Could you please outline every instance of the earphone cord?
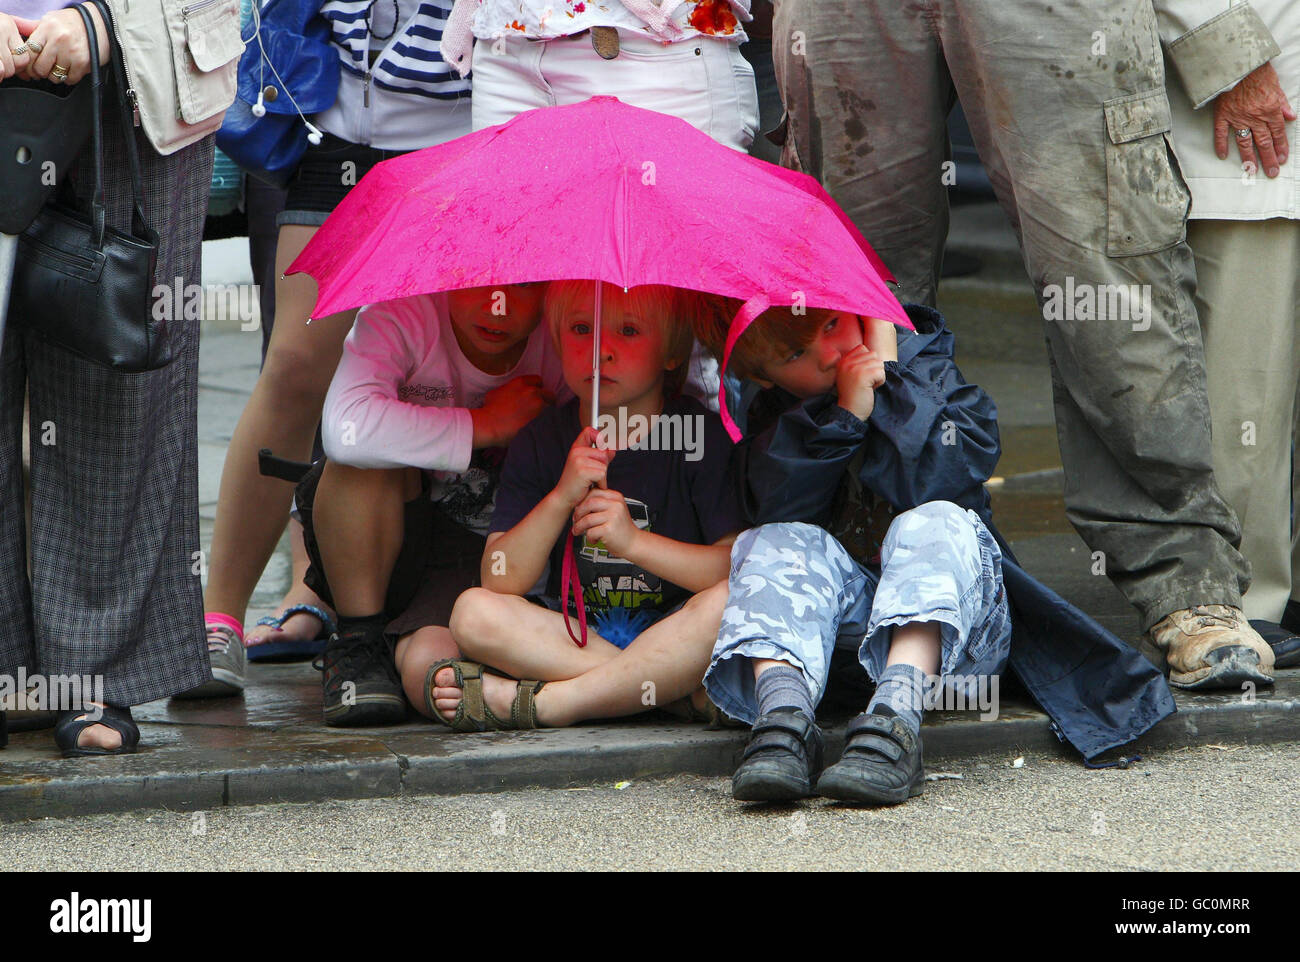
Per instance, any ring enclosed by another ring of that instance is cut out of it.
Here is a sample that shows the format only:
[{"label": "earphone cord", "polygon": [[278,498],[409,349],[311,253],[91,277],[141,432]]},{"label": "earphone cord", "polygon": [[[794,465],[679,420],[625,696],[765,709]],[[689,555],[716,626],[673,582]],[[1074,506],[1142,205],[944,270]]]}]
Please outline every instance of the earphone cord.
[{"label": "earphone cord", "polygon": [[254,0],[252,7],[252,12],[255,28],[255,35],[261,55],[259,61],[259,100],[261,90],[265,88],[263,81],[266,67],[270,67],[271,72],[283,91],[290,100],[303,123],[312,131],[317,130],[308,120],[267,54],[260,33],[261,24],[258,0]]}]

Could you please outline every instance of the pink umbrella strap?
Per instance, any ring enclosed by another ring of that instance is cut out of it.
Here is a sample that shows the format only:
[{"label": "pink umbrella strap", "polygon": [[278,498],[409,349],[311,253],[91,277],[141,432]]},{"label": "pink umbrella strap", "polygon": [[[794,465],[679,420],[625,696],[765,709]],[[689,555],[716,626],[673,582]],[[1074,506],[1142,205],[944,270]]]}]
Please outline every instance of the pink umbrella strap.
[{"label": "pink umbrella strap", "polygon": [[[569,636],[579,647],[585,647],[587,642],[587,620],[582,590],[573,550],[573,536],[569,535],[566,540],[562,566],[561,585],[561,610]],[[567,611],[571,583],[581,637],[574,634]]]},{"label": "pink umbrella strap", "polygon": [[729,413],[726,400],[725,371],[735,344],[739,338],[758,316],[770,307],[771,301],[765,294],[759,293],[752,297],[743,304],[730,325],[719,373],[720,384],[719,389],[720,418],[733,442],[740,442],[742,435]]}]

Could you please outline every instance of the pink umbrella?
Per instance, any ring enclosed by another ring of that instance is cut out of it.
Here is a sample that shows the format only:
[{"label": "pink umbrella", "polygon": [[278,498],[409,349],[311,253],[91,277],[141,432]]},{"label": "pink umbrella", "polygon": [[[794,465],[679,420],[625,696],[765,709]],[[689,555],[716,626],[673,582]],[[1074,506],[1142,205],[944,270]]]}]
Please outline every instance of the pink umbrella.
[{"label": "pink umbrella", "polygon": [[[678,118],[626,105],[612,97],[595,97],[578,104],[528,111],[503,124],[378,164],[343,201],[288,270],[312,274],[319,284],[316,317],[374,302],[453,289],[561,279],[601,280],[624,287],[662,284],[728,296],[745,302],[729,333],[727,352],[754,317],[771,305],[819,307],[884,318],[910,330],[911,324],[884,282],[893,278],[847,217],[814,179],[752,158],[723,146]],[[740,437],[723,404],[722,417],[734,439]]]}]

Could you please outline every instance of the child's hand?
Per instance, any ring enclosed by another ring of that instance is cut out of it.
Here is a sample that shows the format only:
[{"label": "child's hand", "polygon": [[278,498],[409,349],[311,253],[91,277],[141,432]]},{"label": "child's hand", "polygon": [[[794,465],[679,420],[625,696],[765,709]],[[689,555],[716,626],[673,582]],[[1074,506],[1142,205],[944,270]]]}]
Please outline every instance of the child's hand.
[{"label": "child's hand", "polygon": [[570,510],[576,508],[588,494],[593,485],[604,485],[607,466],[617,452],[613,449],[602,449],[591,446],[596,442],[598,431],[590,426],[582,431],[571,448],[561,477],[555,488],[555,493]]},{"label": "child's hand", "polygon": [[616,491],[601,488],[590,491],[574,511],[575,522],[572,528],[573,535],[586,534],[589,541],[600,541],[611,554],[621,558],[626,558],[640,532],[631,519],[624,496]]},{"label": "child's hand", "polygon": [[540,375],[526,375],[514,379],[488,392],[482,407],[471,410],[474,431],[472,444],[475,449],[507,445],[523,426],[541,413],[546,407],[554,402],[554,395],[545,389]]},{"label": "child's hand", "polygon": [[841,359],[837,372],[838,404],[863,421],[867,420],[874,408],[874,390],[885,382],[884,362],[879,356],[864,345],[859,345]]},{"label": "child's hand", "polygon": [[868,348],[876,353],[884,361],[898,361],[898,355],[897,326],[892,322],[881,318],[863,317],[864,342]]}]

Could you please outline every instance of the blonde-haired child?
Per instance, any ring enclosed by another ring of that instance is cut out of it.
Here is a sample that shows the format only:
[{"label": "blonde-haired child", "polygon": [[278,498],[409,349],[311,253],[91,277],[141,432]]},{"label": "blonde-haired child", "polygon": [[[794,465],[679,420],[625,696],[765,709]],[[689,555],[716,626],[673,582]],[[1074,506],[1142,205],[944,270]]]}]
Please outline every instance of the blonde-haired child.
[{"label": "blonde-haired child", "polygon": [[[691,327],[696,295],[670,287],[603,288],[598,415],[608,425],[635,425],[630,435],[618,437],[591,424],[594,284],[586,281],[552,282],[543,308],[574,400],[539,416],[519,433],[508,451],[481,567],[482,586],[462,593],[452,613],[451,632],[467,661],[442,661],[429,670],[425,694],[431,711],[458,731],[565,725],[581,719],[629,714],[677,700],[698,690],[721,608],[715,590],[712,607],[689,603],[693,595],[726,581],[730,539],[744,525],[729,467],[731,446],[719,419],[692,398],[674,394],[692,347]],[[577,606],[562,593],[567,560],[592,623],[584,647],[575,643]],[[659,430],[670,420],[678,429],[688,419],[700,444],[690,451],[680,442],[685,432]],[[484,673],[483,664],[513,677]],[[656,695],[646,701],[646,681]]]}]

